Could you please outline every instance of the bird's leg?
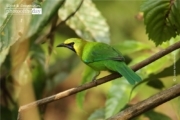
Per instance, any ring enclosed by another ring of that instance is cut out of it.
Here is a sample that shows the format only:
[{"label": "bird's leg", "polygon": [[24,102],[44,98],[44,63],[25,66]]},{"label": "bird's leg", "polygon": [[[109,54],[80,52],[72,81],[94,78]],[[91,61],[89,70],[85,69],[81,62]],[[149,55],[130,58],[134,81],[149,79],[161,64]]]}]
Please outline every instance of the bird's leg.
[{"label": "bird's leg", "polygon": [[94,78],[93,76],[92,82],[94,82],[97,86],[96,79],[98,75],[99,77],[100,72],[98,70],[95,74]]}]

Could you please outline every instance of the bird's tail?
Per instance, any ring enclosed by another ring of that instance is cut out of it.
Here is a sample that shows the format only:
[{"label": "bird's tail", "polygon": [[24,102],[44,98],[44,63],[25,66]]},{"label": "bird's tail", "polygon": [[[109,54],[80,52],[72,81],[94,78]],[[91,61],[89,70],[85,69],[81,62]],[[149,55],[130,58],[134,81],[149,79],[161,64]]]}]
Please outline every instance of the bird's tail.
[{"label": "bird's tail", "polygon": [[115,64],[110,67],[113,67],[113,69],[110,68],[110,69],[119,73],[126,78],[129,83],[133,85],[136,83],[141,81],[141,78],[130,68],[123,62],[119,63],[119,62]]}]

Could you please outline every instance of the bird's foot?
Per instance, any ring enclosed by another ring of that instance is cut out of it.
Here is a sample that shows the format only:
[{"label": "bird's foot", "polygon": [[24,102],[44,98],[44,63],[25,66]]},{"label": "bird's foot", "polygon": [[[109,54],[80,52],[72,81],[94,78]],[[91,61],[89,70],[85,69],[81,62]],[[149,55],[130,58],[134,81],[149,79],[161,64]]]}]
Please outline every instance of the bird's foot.
[{"label": "bird's foot", "polygon": [[92,81],[97,87],[97,81],[98,80],[94,79]]},{"label": "bird's foot", "polygon": [[97,71],[95,74],[94,78],[93,76],[92,82],[97,86],[98,85],[97,82],[96,77],[97,79],[97,76],[101,73]]}]

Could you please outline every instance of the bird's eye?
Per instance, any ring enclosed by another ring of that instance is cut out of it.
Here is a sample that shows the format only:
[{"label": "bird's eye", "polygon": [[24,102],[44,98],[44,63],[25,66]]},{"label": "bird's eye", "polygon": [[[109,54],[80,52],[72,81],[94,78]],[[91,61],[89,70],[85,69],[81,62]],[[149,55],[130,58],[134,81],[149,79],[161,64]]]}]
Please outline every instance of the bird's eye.
[{"label": "bird's eye", "polygon": [[67,45],[73,46],[74,44],[74,42],[70,43]]}]

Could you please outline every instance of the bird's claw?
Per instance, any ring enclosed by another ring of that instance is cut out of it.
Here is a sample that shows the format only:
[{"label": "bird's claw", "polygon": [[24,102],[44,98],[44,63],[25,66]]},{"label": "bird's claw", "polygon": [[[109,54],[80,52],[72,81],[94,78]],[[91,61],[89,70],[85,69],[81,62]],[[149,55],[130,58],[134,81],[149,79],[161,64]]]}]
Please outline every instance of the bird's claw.
[{"label": "bird's claw", "polygon": [[92,81],[97,87],[97,81],[98,80],[94,79]]}]

